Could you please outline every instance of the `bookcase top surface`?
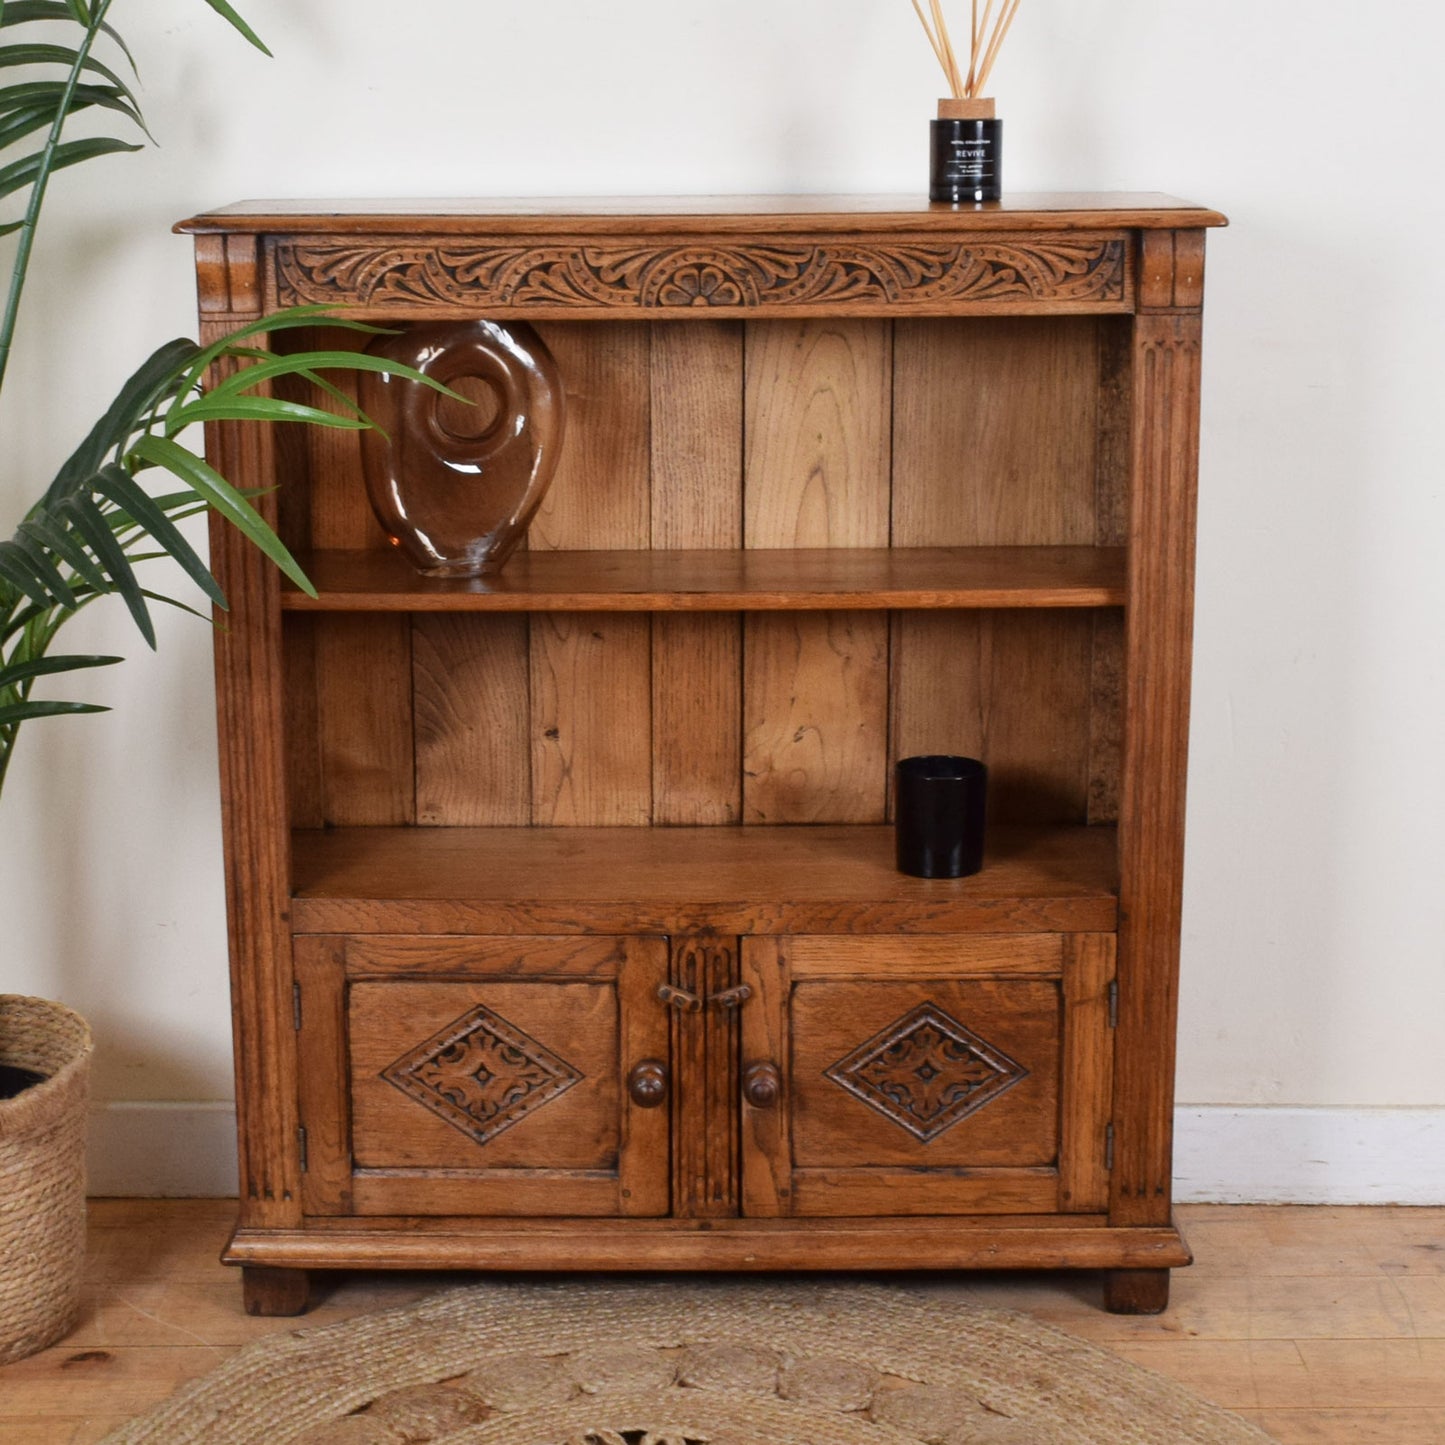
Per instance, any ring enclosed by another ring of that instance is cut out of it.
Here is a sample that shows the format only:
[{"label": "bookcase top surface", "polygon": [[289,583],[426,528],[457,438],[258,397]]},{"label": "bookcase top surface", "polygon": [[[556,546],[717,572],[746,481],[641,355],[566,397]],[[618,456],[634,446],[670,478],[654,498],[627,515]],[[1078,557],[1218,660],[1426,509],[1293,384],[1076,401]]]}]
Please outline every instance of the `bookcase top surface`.
[{"label": "bookcase top surface", "polygon": [[465,199],[300,199],[248,200],[206,211],[176,225],[181,232],[364,233],[544,234],[582,231],[598,235],[643,232],[742,233],[967,232],[1048,230],[1189,229],[1227,225],[1221,213],[1160,193],[1013,193],[999,202],[954,206],[929,202],[920,195],[794,195]]}]

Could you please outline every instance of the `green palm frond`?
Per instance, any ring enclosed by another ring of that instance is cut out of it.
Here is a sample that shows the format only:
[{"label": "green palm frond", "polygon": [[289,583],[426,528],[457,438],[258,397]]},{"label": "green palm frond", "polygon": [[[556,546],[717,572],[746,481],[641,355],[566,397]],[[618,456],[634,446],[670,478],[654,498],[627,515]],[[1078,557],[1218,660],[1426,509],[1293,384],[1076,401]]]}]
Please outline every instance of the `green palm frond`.
[{"label": "green palm frond", "polygon": [[[224,593],[177,523],[211,510],[238,529],[299,586],[315,594],[296,561],[248,498],[184,442],[194,423],[283,422],[356,430],[373,425],[351,398],[321,373],[339,369],[384,371],[437,386],[419,373],[354,352],[331,350],[277,354],[268,346],[272,333],[321,323],[367,333],[376,329],[330,315],[324,308],[298,308],[253,322],[204,347],[184,338],[159,347],[131,376],[0,550],[0,786],[24,721],[104,710],[96,704],[32,698],[35,683],[115,663],[116,657],[50,654],[59,627],[98,597],[119,596],[148,644],[156,645],[152,604],[197,609],[142,584],[138,569],[156,558],[171,558],[214,607],[226,607]],[[0,0],[0,235],[18,234],[0,325],[0,387],[4,378],[47,185],[56,173],[107,155],[141,149],[149,134],[131,82],[137,67],[123,39],[106,19],[113,0]],[[119,118],[124,132],[65,140],[66,123],[85,110]],[[273,396],[271,385],[285,378],[298,378],[341,405],[335,411]],[[202,0],[251,44],[270,53],[228,0]],[[165,491],[151,484],[164,475]]]},{"label": "green palm frond", "polygon": [[[377,329],[328,315],[323,308],[298,308],[266,318],[207,348],[182,338],[158,348],[130,378],[9,539],[0,542],[0,782],[21,723],[39,717],[99,710],[90,704],[40,702],[29,697],[35,680],[115,660],[78,657],[44,658],[60,624],[101,596],[119,595],[148,645],[157,643],[150,603],[186,604],[143,587],[137,568],[153,558],[171,558],[216,607],[226,607],[224,592],[176,523],[200,511],[210,510],[238,529],[304,591],[316,593],[296,561],[250,500],[178,437],[196,421],[290,422],[353,430],[373,425],[353,401],[339,414],[269,395],[269,385],[282,377],[311,378],[326,370],[380,370],[448,390],[418,373],[358,352],[330,350],[276,354],[248,344],[267,334],[324,322],[368,333]],[[160,493],[145,484],[159,473],[181,485]],[[207,389],[201,378],[212,367],[223,379]]]}]

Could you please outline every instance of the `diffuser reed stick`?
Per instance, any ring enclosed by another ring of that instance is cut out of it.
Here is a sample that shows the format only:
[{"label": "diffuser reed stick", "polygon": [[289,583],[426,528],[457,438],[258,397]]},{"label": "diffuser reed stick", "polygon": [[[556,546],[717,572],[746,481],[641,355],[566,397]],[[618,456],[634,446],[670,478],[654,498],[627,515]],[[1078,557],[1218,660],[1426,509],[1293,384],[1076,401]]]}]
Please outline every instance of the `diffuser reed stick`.
[{"label": "diffuser reed stick", "polygon": [[969,33],[969,64],[966,74],[960,68],[941,0],[930,0],[927,14],[920,0],[912,0],[913,7],[944,73],[954,99],[975,100],[983,93],[1022,0],[997,0],[987,0],[981,17],[977,0],[972,0]]}]

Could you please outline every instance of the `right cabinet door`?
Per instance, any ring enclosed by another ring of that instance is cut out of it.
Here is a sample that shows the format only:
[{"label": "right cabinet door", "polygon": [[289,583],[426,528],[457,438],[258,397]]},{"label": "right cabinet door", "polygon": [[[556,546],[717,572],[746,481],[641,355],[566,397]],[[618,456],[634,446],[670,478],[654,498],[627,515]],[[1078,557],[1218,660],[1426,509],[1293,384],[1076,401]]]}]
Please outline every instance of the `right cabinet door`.
[{"label": "right cabinet door", "polygon": [[743,1009],[741,1094],[744,1213],[755,1216],[859,1216],[1100,1212],[1106,1208],[1112,1078],[1111,993],[1116,945],[1112,933],[888,938],[811,936],[745,939],[742,976],[753,992]]}]

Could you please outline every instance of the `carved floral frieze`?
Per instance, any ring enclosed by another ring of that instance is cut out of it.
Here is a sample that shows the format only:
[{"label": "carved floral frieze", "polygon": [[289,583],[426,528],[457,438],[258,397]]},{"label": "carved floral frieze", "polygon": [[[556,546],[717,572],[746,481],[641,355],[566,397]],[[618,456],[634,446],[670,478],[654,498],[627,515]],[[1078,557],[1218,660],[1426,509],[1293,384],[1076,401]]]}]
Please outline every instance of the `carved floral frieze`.
[{"label": "carved floral frieze", "polygon": [[796,243],[689,244],[596,242],[490,244],[441,238],[414,241],[286,239],[274,243],[273,261],[277,301],[283,305],[317,303],[406,310],[463,306],[483,310],[702,310],[738,312],[772,309],[876,306],[925,309],[988,303],[1125,303],[1128,298],[1127,244],[1122,237],[1041,238],[1001,237],[963,241],[802,239]]}]

